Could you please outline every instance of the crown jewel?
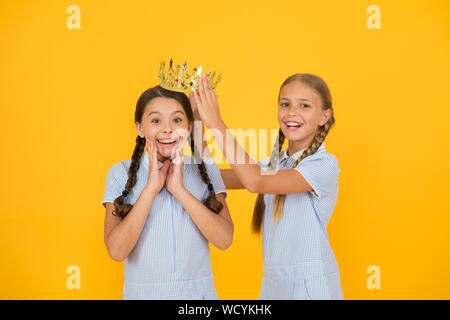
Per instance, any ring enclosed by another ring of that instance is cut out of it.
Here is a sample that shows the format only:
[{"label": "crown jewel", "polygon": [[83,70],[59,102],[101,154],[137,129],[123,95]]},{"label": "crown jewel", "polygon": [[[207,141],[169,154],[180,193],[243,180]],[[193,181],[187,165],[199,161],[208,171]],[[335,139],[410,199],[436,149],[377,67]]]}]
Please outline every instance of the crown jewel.
[{"label": "crown jewel", "polygon": [[[185,62],[182,68],[178,64],[175,71],[173,68],[173,62],[171,58],[168,70],[166,70],[164,61],[160,61],[158,66],[159,72],[159,78],[160,86],[165,89],[173,91],[182,92],[188,94],[193,90],[198,88],[198,82],[196,77],[202,75],[202,65],[198,69],[194,67],[194,69],[190,75],[187,71],[187,63]],[[214,71],[211,76],[211,71],[208,71],[207,75],[209,76],[213,90],[215,88],[221,79],[221,73],[216,78],[216,71]]]}]

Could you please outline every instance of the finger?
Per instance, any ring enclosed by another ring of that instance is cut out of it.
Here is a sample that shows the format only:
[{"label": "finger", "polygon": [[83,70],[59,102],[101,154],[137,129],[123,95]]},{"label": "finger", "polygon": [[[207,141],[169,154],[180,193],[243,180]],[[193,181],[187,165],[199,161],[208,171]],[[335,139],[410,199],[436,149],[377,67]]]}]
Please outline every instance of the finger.
[{"label": "finger", "polygon": [[[193,111],[195,112],[197,108],[196,102],[195,99],[194,94],[192,91],[189,95],[189,100]],[[195,93],[195,90],[194,91]]]},{"label": "finger", "polygon": [[215,93],[212,87],[211,82],[209,76],[206,76],[204,82],[205,91],[207,96],[207,98],[210,103],[214,103],[214,102],[216,99]]},{"label": "finger", "polygon": [[207,74],[205,77],[205,88],[209,91],[211,89],[210,80],[209,76]]},{"label": "finger", "polygon": [[205,90],[204,85],[204,75],[201,75],[199,83],[199,96],[202,103],[205,103],[207,101],[206,98]]},{"label": "finger", "polygon": [[153,147],[151,139],[147,139],[147,143],[148,145],[147,149],[147,153],[149,164],[149,166],[151,166],[153,162],[153,151],[154,147]]},{"label": "finger", "polygon": [[156,142],[151,137],[152,151],[152,164],[153,168],[158,169],[158,165],[157,154]]},{"label": "finger", "polygon": [[183,174],[182,173],[182,169],[183,165],[182,167],[183,160],[182,162],[182,158],[178,153],[176,163],[174,166],[174,174],[179,175]]},{"label": "finger", "polygon": [[195,102],[195,104],[198,110],[198,107],[200,104],[201,103],[200,98],[198,93],[198,89],[194,89],[192,92],[193,99]]},{"label": "finger", "polygon": [[208,86],[210,90],[210,91],[214,93],[216,100],[219,97],[212,85],[212,79],[208,77]]},{"label": "finger", "polygon": [[173,163],[173,164],[176,168],[179,164],[179,153],[177,150]]},{"label": "finger", "polygon": [[182,144],[183,136],[181,135],[177,137],[179,138],[176,144],[172,149],[171,152],[171,157],[170,155],[171,161],[175,161],[177,156],[179,149],[181,142]]},{"label": "finger", "polygon": [[209,101],[213,102],[215,98],[213,89],[212,88],[210,80],[208,76],[206,76],[204,80],[204,84],[206,95]]},{"label": "finger", "polygon": [[178,148],[178,152],[181,148],[181,151],[184,145],[185,139],[184,135],[183,137],[182,135],[179,140],[178,146],[177,146]]},{"label": "finger", "polygon": [[191,92],[195,101],[198,103],[199,101],[198,93],[199,83],[199,78],[197,75],[195,79],[197,83],[196,86],[192,87],[192,91]]},{"label": "finger", "polygon": [[182,172],[182,157],[180,153],[181,152],[177,152],[176,159],[175,158],[175,163],[173,164],[174,168],[174,175],[179,176]]},{"label": "finger", "polygon": [[217,100],[219,96],[218,95],[213,88],[212,85],[210,78],[208,76],[208,83],[210,90],[213,95],[213,99],[214,98]]},{"label": "finger", "polygon": [[206,80],[206,75],[202,75],[201,82],[202,87],[204,95],[204,96],[208,101],[209,97],[208,94],[208,90]]},{"label": "finger", "polygon": [[191,103],[195,102],[194,95],[195,90],[193,87],[192,89],[189,93],[188,97]]},{"label": "finger", "polygon": [[183,149],[182,145],[181,145],[178,151],[178,165],[181,165],[183,156]]},{"label": "finger", "polygon": [[170,179],[173,174],[173,164],[169,162],[168,169],[167,179]]},{"label": "finger", "polygon": [[148,162],[151,163],[151,157],[150,146],[150,142],[146,137],[147,145],[147,154]]},{"label": "finger", "polygon": [[166,162],[165,160],[161,169],[161,173],[165,178],[167,174],[167,172],[168,170],[170,165],[170,161],[168,160],[166,160]]},{"label": "finger", "polygon": [[180,157],[184,156],[183,155],[183,149],[184,143],[183,143],[180,145],[179,152]]},{"label": "finger", "polygon": [[181,136],[179,145],[177,147],[176,152],[175,163],[178,167],[181,164],[182,160],[183,147],[184,137],[182,137]]}]

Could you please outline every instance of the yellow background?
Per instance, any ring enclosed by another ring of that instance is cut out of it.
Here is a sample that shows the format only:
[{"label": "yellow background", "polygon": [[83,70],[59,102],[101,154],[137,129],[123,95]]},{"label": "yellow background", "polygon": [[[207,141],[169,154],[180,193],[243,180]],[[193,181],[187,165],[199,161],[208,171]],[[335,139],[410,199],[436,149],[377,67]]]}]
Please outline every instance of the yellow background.
[{"label": "yellow background", "polygon": [[[278,128],[276,112],[278,90],[283,80],[293,73],[308,72],[322,76],[332,91],[336,123],[326,139],[327,151],[338,158],[341,171],[338,201],[328,227],[330,241],[340,268],[345,299],[450,299],[450,285],[449,144],[450,133],[449,56],[450,7],[448,1],[384,1],[222,1],[72,1],[2,0],[0,6],[1,129],[0,276],[0,299],[122,299],[123,263],[117,263],[108,256],[103,240],[104,209],[101,204],[107,172],[113,164],[131,157],[135,141],[134,112],[137,99],[144,90],[157,84],[156,61],[160,57],[211,67],[224,73],[218,91],[222,117],[230,128]],[[235,225],[234,243],[227,251],[211,250],[216,289],[220,299],[258,299],[262,273],[262,252],[260,238],[250,234],[251,213],[256,195],[240,190],[229,192],[228,203]],[[68,30],[66,8],[73,3],[81,8],[81,30]],[[381,10],[381,30],[369,30],[366,25],[368,5],[377,4]],[[81,269],[81,289],[68,290],[66,268],[77,264]],[[368,290],[366,269],[375,264],[381,269],[381,289]]]}]

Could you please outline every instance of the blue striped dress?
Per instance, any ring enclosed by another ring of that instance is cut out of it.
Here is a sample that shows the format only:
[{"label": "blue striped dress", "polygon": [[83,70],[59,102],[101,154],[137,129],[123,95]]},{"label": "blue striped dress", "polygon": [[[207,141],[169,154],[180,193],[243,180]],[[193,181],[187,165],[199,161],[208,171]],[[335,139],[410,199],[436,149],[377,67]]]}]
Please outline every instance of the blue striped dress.
[{"label": "blue striped dress", "polygon": [[[273,222],[273,194],[266,194],[264,198],[266,207],[263,218],[262,240],[263,248],[263,278],[260,293],[260,299],[343,299],[339,268],[330,244],[326,228],[331,216],[337,200],[338,190],[338,175],[340,171],[336,157],[326,152],[324,142],[314,154],[302,159],[295,169],[304,176],[314,190],[308,192],[286,195],[283,216],[278,222]],[[279,170],[289,170],[307,147],[289,157],[285,149],[281,152]],[[263,170],[267,168],[270,158],[257,162]]]},{"label": "blue striped dress", "polygon": [[[203,236],[193,221],[177,199],[163,187],[154,199],[148,216],[136,245],[125,260],[123,299],[134,299],[190,299],[194,300],[209,299],[217,299],[211,265],[208,239]],[[107,174],[105,191],[102,201],[104,207],[106,202],[112,202],[123,192],[128,176],[128,170],[132,160],[124,160],[112,166]],[[194,162],[192,156],[183,156],[183,183],[187,190],[199,200],[205,199],[209,193],[207,186],[202,180],[198,167]],[[137,175],[137,183],[124,201],[134,205],[147,182],[148,178],[148,159],[146,150],[142,158]],[[209,158],[204,160],[207,171],[216,194],[224,192],[226,197],[226,190],[217,165]],[[158,161],[159,169],[163,164]]]}]

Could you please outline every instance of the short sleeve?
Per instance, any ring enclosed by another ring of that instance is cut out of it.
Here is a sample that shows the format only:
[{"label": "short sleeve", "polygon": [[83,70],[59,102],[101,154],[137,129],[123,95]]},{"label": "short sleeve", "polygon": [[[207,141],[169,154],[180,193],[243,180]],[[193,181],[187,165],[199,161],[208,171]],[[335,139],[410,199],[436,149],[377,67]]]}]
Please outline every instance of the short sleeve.
[{"label": "short sleeve", "polygon": [[266,159],[261,160],[257,162],[258,166],[262,169],[266,170],[268,167],[270,160],[270,158],[266,158]]},{"label": "short sleeve", "polygon": [[307,157],[300,162],[295,169],[306,179],[313,189],[312,194],[318,199],[322,197],[337,194],[338,186],[338,175],[340,171],[337,159],[335,156],[328,154],[323,154],[321,155],[314,155]]},{"label": "short sleeve", "polygon": [[225,193],[225,199],[227,196],[226,188],[225,186],[221,176],[220,171],[217,165],[213,160],[212,158],[204,158],[204,163],[209,177],[212,185],[216,194],[221,193]]},{"label": "short sleeve", "polygon": [[126,181],[126,173],[125,168],[121,162],[111,167],[107,174],[105,190],[104,195],[102,201],[102,205],[106,208],[105,202],[113,202],[117,197],[121,195],[125,187]]}]

